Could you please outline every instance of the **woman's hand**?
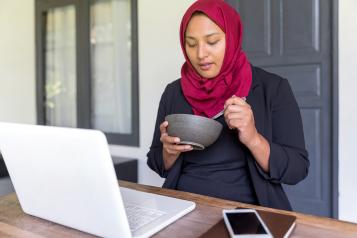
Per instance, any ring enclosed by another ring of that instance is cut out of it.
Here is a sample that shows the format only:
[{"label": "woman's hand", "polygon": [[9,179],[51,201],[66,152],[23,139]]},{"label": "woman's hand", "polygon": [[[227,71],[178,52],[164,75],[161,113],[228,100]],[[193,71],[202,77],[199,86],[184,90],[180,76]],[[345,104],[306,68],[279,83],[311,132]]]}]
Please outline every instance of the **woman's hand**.
[{"label": "woman's hand", "polygon": [[170,137],[167,133],[167,129],[168,123],[169,122],[165,121],[164,122],[160,124],[160,128],[161,134],[160,140],[163,144],[163,158],[164,162],[165,170],[169,170],[173,165],[181,153],[184,152],[190,151],[194,148],[193,147],[189,145],[179,145],[178,143],[180,142],[180,138],[176,137]]},{"label": "woman's hand", "polygon": [[270,146],[267,140],[260,134],[258,132],[255,126],[255,124],[253,112],[250,106],[244,99],[234,96],[233,96],[227,100],[224,107],[225,108],[224,117],[227,124],[230,129],[237,129],[238,133],[238,138],[251,152],[256,161],[265,172],[269,172],[269,166]]},{"label": "woman's hand", "polygon": [[258,139],[258,133],[255,126],[254,117],[253,112],[249,104],[242,98],[235,96],[230,97],[225,103],[224,108],[225,108],[224,117],[227,124],[230,129],[237,129],[238,133],[239,140],[245,145],[249,148],[256,144]]}]

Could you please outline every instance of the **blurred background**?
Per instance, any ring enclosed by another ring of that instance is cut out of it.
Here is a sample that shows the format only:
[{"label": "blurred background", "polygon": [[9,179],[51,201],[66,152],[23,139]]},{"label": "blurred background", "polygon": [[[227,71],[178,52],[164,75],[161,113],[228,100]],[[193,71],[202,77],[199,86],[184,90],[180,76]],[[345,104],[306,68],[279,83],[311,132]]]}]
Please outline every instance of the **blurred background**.
[{"label": "blurred background", "polygon": [[[179,26],[182,15],[193,0],[168,1],[160,0],[0,0],[0,121],[98,129],[106,133],[113,159],[124,158],[136,161],[138,166],[135,172],[139,183],[161,186],[163,180],[146,166],[146,155],[151,143],[159,100],[166,84],[180,77],[181,66],[184,61],[179,42]],[[291,85],[300,107],[303,120],[306,144],[310,154],[311,166],[308,178],[297,185],[284,187],[296,211],[332,217],[357,223],[357,191],[352,182],[357,180],[355,152],[357,129],[357,108],[354,102],[357,88],[357,56],[357,0],[229,0],[230,4],[240,12],[245,30],[243,47],[252,63],[287,78]],[[4,163],[0,157],[0,196],[14,191]]]}]

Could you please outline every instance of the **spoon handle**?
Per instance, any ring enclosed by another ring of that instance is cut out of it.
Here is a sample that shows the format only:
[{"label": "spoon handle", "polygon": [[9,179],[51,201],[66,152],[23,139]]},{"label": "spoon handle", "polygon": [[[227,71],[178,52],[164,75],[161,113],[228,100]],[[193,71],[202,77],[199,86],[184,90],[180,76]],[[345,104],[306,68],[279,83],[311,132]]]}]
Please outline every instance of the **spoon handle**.
[{"label": "spoon handle", "polygon": [[[223,110],[219,112],[214,116],[210,119],[214,119],[214,120],[218,118],[222,115],[224,114],[225,108]],[[246,101],[246,97],[242,97],[243,100]]]}]

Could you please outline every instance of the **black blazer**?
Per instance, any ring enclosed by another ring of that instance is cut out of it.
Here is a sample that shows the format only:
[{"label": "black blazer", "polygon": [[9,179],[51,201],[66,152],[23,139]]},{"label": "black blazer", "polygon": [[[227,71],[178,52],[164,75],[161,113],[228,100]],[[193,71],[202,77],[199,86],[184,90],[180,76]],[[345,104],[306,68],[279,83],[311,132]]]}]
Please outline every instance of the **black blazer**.
[{"label": "black blazer", "polygon": [[[301,116],[297,103],[287,80],[276,75],[252,66],[253,79],[252,84],[247,100],[253,110],[256,127],[259,133],[265,137],[270,145],[269,173],[264,172],[256,162],[247,147],[245,153],[251,179],[258,201],[259,205],[280,209],[291,210],[291,206],[281,184],[296,184],[307,176],[309,165],[308,155],[305,146]],[[164,188],[176,189],[177,183],[180,176],[183,162],[183,158],[178,158],[174,165],[169,171],[165,171],[162,156],[162,144],[160,141],[160,134],[159,125],[163,122],[166,115],[177,113],[183,113],[192,114],[192,110],[183,95],[181,88],[180,81],[176,80],[167,86],[161,98],[156,123],[153,140],[150,150],[147,155],[148,158],[147,163],[150,168],[166,179],[163,185]]]}]

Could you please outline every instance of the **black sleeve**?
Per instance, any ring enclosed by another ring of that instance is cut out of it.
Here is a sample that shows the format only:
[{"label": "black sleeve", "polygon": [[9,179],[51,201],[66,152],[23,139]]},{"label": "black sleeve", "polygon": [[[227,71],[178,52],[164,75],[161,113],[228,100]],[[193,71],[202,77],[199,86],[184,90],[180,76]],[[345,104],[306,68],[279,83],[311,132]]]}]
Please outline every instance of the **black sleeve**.
[{"label": "black sleeve", "polygon": [[164,169],[163,154],[163,146],[161,141],[160,140],[161,135],[160,128],[160,124],[165,121],[165,117],[167,114],[167,109],[166,105],[168,100],[168,85],[161,97],[158,110],[155,127],[152,143],[149,151],[147,154],[147,163],[150,168],[154,171],[159,174],[160,177],[162,177],[166,178],[168,173],[169,172]]},{"label": "black sleeve", "polygon": [[302,121],[299,108],[289,84],[286,79],[282,79],[279,84],[276,95],[272,100],[272,139],[270,142],[269,173],[265,173],[258,165],[260,174],[261,174],[268,180],[275,183],[296,184],[307,176],[309,167],[308,153],[305,148],[305,144],[303,130]]}]

